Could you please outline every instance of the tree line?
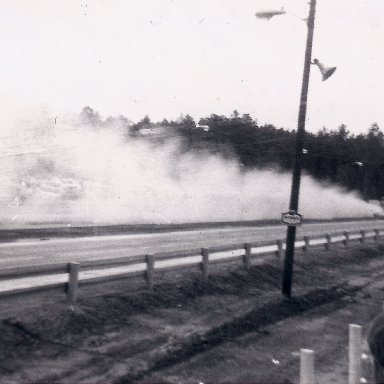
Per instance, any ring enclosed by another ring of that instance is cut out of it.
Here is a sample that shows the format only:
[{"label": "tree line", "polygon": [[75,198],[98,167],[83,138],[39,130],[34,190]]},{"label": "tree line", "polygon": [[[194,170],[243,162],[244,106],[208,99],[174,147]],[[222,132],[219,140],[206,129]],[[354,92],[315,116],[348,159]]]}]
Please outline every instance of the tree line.
[{"label": "tree line", "polygon": [[[202,118],[197,122],[189,115],[181,116],[175,121],[164,120],[153,123],[147,115],[136,124],[121,116],[117,119],[126,125],[127,133],[131,138],[142,137],[144,132],[151,132],[151,137],[166,140],[175,135],[183,137],[182,145],[183,151],[201,151],[219,154],[227,158],[236,158],[245,170],[270,167],[285,171],[291,171],[293,164],[296,139],[296,131],[276,127],[270,124],[261,125],[248,114],[240,114],[235,110],[229,117],[215,114]],[[350,191],[356,191],[366,200],[382,200],[384,193],[384,135],[377,123],[373,123],[366,132],[355,135],[350,133],[344,124],[335,130],[321,129],[315,134],[306,131],[304,145],[302,167],[304,171],[320,182],[326,182],[339,185]],[[82,113],[82,117],[93,124],[101,125],[112,122],[113,118],[102,121],[99,115],[87,106]],[[161,132],[169,132],[169,136],[157,135]]]}]

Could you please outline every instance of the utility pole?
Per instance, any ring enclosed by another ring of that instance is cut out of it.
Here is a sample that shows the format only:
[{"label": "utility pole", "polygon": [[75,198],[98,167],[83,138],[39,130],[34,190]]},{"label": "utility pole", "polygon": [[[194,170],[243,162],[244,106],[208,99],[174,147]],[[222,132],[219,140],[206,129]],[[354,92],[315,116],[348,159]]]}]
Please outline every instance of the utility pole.
[{"label": "utility pole", "polygon": [[[309,80],[311,61],[315,16],[316,0],[311,0],[310,5],[309,16],[307,22],[307,28],[308,26],[305,54],[303,77],[298,118],[298,126],[296,138],[296,145],[295,156],[292,180],[290,201],[289,210],[291,214],[296,214],[298,210],[299,195],[301,176],[301,168],[305,130],[305,126]],[[290,299],[291,292],[293,268],[294,250],[296,234],[296,225],[288,225],[286,239],[286,247],[282,280],[282,294]]]}]

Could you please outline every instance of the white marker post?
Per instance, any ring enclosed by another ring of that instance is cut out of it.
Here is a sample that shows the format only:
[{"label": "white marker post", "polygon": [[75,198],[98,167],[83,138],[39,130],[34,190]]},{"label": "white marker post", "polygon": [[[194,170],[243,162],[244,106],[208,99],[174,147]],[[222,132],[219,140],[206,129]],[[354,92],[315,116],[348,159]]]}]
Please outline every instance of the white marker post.
[{"label": "white marker post", "polygon": [[349,324],[349,369],[348,384],[360,384],[360,379],[362,375],[362,365],[361,361],[362,349],[362,326],[354,324]]},{"label": "white marker post", "polygon": [[300,379],[299,383],[302,384],[315,384],[314,361],[314,352],[313,350],[305,349],[301,349],[300,352]]}]

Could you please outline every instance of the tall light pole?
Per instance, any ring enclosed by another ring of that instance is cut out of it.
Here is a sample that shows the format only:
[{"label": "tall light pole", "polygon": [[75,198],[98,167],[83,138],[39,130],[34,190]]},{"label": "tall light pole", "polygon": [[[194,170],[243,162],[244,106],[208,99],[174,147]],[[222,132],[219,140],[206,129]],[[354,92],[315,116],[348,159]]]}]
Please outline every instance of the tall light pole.
[{"label": "tall light pole", "polygon": [[[292,180],[290,201],[289,208],[290,213],[296,214],[298,210],[299,195],[301,176],[301,170],[305,129],[305,125],[307,105],[307,100],[311,62],[312,48],[315,16],[316,0],[311,0],[309,14],[307,21],[307,28],[308,26],[305,54],[303,75],[301,92],[298,119],[298,125],[296,139],[296,146]],[[296,234],[296,225],[288,225],[286,237],[286,246],[282,280],[282,294],[287,297],[291,297],[291,292],[293,269],[294,250]]]},{"label": "tall light pole", "polygon": [[[298,118],[298,126],[296,138],[296,145],[292,179],[289,212],[283,214],[283,222],[287,223],[286,247],[282,279],[282,294],[290,299],[291,295],[294,253],[296,234],[296,225],[301,222],[301,217],[298,213],[299,194],[301,177],[302,157],[304,150],[303,146],[304,142],[307,104],[307,99],[309,83],[310,69],[311,64],[317,65],[322,75],[322,80],[325,81],[334,73],[337,67],[327,67],[317,60],[311,61],[316,4],[316,0],[310,0],[309,17],[305,20],[307,23],[307,36],[305,53],[304,66]],[[285,9],[277,11],[271,11],[257,12],[256,17],[268,20],[275,16],[286,14]]]}]

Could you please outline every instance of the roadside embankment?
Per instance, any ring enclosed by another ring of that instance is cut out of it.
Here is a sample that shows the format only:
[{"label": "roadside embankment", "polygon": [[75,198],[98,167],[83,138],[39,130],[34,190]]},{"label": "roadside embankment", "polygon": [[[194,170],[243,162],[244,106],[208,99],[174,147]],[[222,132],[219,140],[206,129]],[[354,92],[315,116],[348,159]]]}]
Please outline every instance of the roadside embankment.
[{"label": "roadside embankment", "polygon": [[[214,270],[207,283],[202,282],[200,276],[181,272],[171,272],[163,275],[152,292],[129,292],[120,285],[116,291],[105,294],[96,290],[73,306],[63,302],[53,305],[42,305],[4,317],[0,323],[0,381],[4,383],[161,383],[281,383],[298,382],[299,348],[310,348],[316,351],[316,366],[319,382],[346,383],[347,369],[348,323],[361,324],[365,330],[373,316],[381,310],[384,298],[383,247],[359,246],[347,248],[335,248],[327,252],[314,248],[309,254],[297,253],[294,276],[293,298],[287,301],[280,296],[281,260],[276,259],[266,264],[254,266],[249,271],[221,266]],[[368,358],[365,362],[365,378],[369,379],[371,368]]]}]

